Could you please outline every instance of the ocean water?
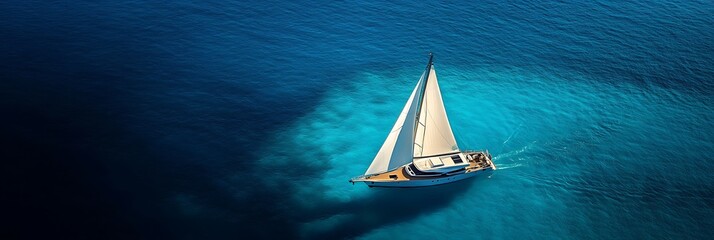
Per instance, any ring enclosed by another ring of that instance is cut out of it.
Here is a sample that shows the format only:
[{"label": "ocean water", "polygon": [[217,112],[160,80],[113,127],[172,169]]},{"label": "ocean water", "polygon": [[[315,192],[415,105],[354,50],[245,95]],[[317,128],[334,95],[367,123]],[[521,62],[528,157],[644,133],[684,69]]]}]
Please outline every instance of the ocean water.
[{"label": "ocean water", "polygon": [[[3,111],[3,214],[11,224],[0,233],[6,239],[53,237],[80,239],[656,239],[707,239],[714,235],[714,5],[709,1],[495,1],[435,3],[361,1],[342,3],[175,1],[170,3],[137,1],[57,2],[9,0],[0,4],[0,105]],[[441,186],[416,189],[373,189],[346,181],[365,172],[424,68],[429,50],[435,54],[435,67],[451,124],[461,149],[489,149],[499,170],[489,175]]]}]

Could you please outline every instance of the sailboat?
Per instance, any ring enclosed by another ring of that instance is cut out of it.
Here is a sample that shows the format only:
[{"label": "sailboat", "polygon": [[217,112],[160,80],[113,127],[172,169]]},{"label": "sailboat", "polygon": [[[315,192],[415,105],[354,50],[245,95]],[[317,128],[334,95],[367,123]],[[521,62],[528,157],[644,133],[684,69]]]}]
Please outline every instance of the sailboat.
[{"label": "sailboat", "polygon": [[433,63],[433,54],[430,53],[427,66],[413,90],[409,98],[383,144],[364,175],[353,178],[349,182],[363,182],[370,187],[423,187],[450,183],[479,175],[497,169],[492,161],[492,156],[487,151],[460,150],[457,144],[447,116]]}]

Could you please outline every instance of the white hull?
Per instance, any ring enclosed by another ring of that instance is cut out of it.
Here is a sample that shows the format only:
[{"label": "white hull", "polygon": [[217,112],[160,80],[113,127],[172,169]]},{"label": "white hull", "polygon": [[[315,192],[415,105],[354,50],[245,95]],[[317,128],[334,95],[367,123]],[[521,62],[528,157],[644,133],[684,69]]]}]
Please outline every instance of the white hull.
[{"label": "white hull", "polygon": [[367,180],[363,181],[367,186],[372,187],[394,187],[399,188],[422,187],[440,185],[462,180],[480,175],[487,174],[493,172],[493,169],[489,168],[473,172],[465,173],[439,178],[431,178],[422,180],[394,181],[371,181]]}]

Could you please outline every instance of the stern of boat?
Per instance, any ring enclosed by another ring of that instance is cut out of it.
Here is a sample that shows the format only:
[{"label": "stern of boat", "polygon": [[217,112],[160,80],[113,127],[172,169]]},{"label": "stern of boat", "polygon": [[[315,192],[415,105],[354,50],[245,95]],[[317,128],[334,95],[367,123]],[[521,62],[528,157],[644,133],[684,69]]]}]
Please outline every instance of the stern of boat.
[{"label": "stern of boat", "polygon": [[492,170],[496,170],[496,167],[492,160],[492,155],[487,151],[489,150],[468,150],[463,152],[465,156],[466,155],[469,162],[474,163],[478,162],[485,163],[486,166],[491,168]]}]

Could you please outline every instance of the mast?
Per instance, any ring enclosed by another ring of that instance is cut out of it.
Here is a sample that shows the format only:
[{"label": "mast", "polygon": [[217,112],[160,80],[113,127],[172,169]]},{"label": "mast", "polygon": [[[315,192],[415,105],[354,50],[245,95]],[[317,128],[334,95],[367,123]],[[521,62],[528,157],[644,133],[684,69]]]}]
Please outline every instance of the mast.
[{"label": "mast", "polygon": [[417,88],[421,90],[420,95],[415,96],[415,110],[418,115],[414,116],[415,123],[413,157],[421,157],[433,155],[441,153],[452,152],[458,149],[458,147],[450,125],[448,119],[433,63],[433,55],[430,55],[429,63],[426,68],[425,76],[419,80],[425,85],[418,85]]},{"label": "mast", "polygon": [[[427,66],[426,66],[424,75],[425,75],[423,84],[420,90],[418,105],[416,113],[414,129],[414,135],[412,139],[413,139],[414,142],[416,139],[417,129],[419,124],[424,96],[425,91],[432,66],[433,62],[433,53],[429,51],[429,60]],[[419,146],[422,147],[423,149],[423,146]]]}]

